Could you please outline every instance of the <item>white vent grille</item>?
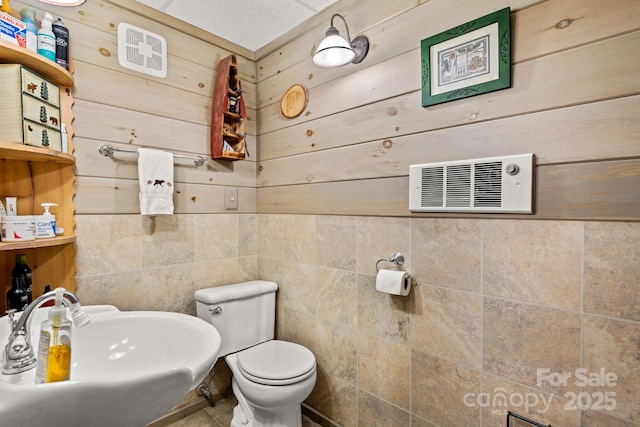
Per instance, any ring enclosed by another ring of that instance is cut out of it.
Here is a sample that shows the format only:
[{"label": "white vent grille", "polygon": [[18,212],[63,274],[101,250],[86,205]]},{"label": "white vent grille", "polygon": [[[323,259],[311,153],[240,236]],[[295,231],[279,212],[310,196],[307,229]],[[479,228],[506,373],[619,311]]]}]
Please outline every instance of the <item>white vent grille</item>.
[{"label": "white vent grille", "polygon": [[123,23],[119,23],[118,28],[118,61],[121,66],[135,71],[161,78],[165,78],[167,74],[167,46],[166,41],[163,37],[159,35],[129,24]]},{"label": "white vent grille", "polygon": [[461,161],[414,165],[410,166],[410,180],[409,209],[416,212],[463,212],[532,213],[533,161],[533,154],[518,155]]}]

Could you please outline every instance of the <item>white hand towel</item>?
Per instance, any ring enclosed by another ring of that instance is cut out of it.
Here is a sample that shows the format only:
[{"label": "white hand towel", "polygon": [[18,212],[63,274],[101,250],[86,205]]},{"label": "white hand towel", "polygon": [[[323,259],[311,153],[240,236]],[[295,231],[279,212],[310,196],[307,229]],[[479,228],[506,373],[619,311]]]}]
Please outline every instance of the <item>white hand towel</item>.
[{"label": "white hand towel", "polygon": [[172,153],[163,151],[140,148],[138,151],[138,170],[140,191],[139,195],[140,203],[140,211],[141,215],[172,215],[174,211],[173,196],[174,178],[174,162]]}]

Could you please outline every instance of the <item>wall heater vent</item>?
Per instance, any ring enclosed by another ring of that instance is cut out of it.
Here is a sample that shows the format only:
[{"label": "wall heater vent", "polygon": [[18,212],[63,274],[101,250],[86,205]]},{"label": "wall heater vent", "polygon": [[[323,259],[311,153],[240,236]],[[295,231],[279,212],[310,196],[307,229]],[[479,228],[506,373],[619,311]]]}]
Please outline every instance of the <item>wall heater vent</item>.
[{"label": "wall heater vent", "polygon": [[494,213],[532,213],[533,165],[533,154],[518,155],[450,162],[443,162],[427,164],[411,165],[409,174],[410,180],[409,209],[414,212],[471,212]]},{"label": "wall heater vent", "polygon": [[125,23],[118,23],[118,61],[121,66],[138,72],[161,78],[165,78],[167,74],[167,47],[166,40],[161,36],[144,29]]}]

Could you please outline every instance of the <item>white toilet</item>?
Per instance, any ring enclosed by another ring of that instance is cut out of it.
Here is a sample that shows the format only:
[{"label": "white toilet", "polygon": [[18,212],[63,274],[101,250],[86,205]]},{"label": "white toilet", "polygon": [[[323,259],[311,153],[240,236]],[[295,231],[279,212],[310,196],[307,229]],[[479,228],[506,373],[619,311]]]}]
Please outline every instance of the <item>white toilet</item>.
[{"label": "white toilet", "polygon": [[312,351],[296,343],[274,340],[276,283],[262,280],[248,282],[198,290],[195,294],[197,306],[197,316],[213,325],[221,335],[222,341],[219,357],[226,356],[226,361],[232,372],[232,389],[239,403],[234,409],[231,427],[301,427],[301,404],[310,394],[316,383],[316,361]]}]

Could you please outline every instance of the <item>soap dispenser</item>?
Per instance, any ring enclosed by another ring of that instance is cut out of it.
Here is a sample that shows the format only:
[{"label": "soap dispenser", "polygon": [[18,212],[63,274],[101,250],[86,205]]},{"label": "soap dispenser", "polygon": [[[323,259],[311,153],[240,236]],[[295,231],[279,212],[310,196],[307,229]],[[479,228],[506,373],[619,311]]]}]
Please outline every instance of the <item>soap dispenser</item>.
[{"label": "soap dispenser", "polygon": [[53,206],[57,206],[57,203],[41,203],[41,205],[44,209],[44,213],[41,215],[36,217],[37,238],[50,238],[56,236],[56,219],[54,215],[50,213],[49,209]]},{"label": "soap dispenser", "polygon": [[69,380],[70,376],[71,360],[71,323],[66,316],[66,309],[62,303],[64,288],[57,288],[55,296],[55,306],[49,309],[48,318],[42,322],[41,327],[36,370],[36,383],[46,383]]}]

